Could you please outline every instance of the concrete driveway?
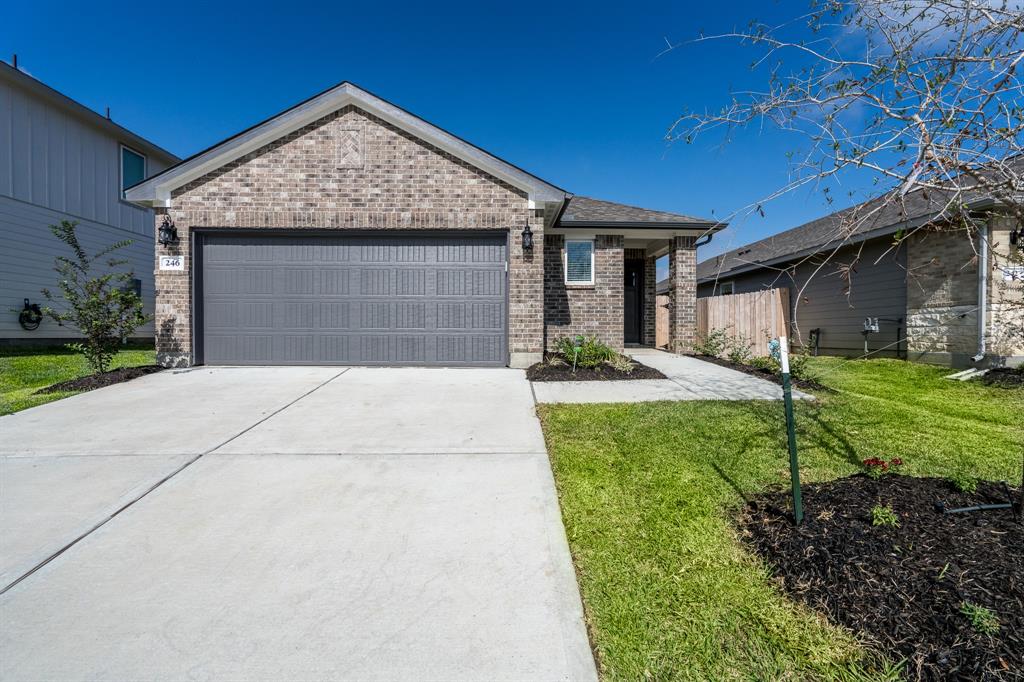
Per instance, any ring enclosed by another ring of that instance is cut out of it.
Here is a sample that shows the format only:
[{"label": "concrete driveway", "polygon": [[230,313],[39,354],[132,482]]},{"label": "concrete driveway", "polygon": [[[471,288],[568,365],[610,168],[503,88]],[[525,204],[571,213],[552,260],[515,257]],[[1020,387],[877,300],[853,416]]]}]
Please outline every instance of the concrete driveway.
[{"label": "concrete driveway", "polygon": [[502,369],[207,368],[154,375],[0,418],[0,679],[477,679],[596,680],[574,574],[530,388],[521,371]]}]

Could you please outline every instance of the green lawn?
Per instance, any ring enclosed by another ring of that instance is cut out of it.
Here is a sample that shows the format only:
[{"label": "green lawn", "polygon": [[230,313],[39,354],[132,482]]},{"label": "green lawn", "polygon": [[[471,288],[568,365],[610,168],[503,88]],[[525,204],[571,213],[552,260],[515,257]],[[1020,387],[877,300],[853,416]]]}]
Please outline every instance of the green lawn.
[{"label": "green lawn", "polygon": [[[64,348],[0,348],[0,415],[10,413],[70,396],[76,392],[64,392],[39,395],[33,395],[36,390],[60,382],[88,375],[89,370],[82,356]],[[151,347],[130,345],[123,350],[114,358],[111,368],[155,364],[155,353]]]},{"label": "green lawn", "polygon": [[[541,406],[540,411],[556,477],[563,515],[603,676],[608,680],[801,679],[885,679],[887,663],[848,633],[785,598],[774,586],[764,566],[741,546],[729,520],[748,494],[789,482],[782,402],[663,402],[642,404]],[[798,439],[804,482],[855,474],[863,458],[901,456],[907,474],[941,476],[962,468],[980,477],[1020,482],[1024,433],[1022,393],[942,379],[948,370],[892,360],[848,361],[815,357],[812,367],[822,383],[839,392],[821,395],[818,404],[797,403]]]}]

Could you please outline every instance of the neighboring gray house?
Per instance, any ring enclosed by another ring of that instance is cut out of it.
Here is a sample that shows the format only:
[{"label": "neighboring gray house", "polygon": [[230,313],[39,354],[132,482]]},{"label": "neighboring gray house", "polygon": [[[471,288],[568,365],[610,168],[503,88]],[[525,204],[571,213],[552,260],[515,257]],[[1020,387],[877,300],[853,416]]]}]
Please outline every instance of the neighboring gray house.
[{"label": "neighboring gray house", "polygon": [[[1009,253],[1017,253],[1024,240],[1020,227],[995,202],[979,196],[967,204],[981,228],[971,233],[949,226],[941,216],[941,197],[911,191],[901,205],[876,200],[854,206],[698,263],[698,298],[750,292],[774,287],[789,288],[791,313],[802,341],[822,354],[855,356],[865,353],[961,366],[998,357],[1016,365],[1024,356],[1018,335],[1010,333],[1011,323],[1019,317],[1019,305],[1008,305],[1009,297],[1019,297],[1018,269],[1008,264]],[[849,237],[844,236],[856,221],[857,227]]]},{"label": "neighboring gray house", "polygon": [[[122,190],[178,161],[175,156],[7,64],[0,61],[0,308],[0,343],[46,343],[74,338],[74,333],[45,319],[36,330],[28,331],[19,324],[19,313],[26,299],[35,304],[42,304],[41,288],[55,288],[54,256],[67,253],[67,248],[53,237],[48,227],[65,219],[79,221],[79,234],[88,250],[97,250],[120,240],[131,239],[135,242],[123,251],[140,282],[141,292],[148,313],[154,312],[153,211],[124,200]],[[142,337],[153,337],[153,324],[139,330]]]},{"label": "neighboring gray house", "polygon": [[588,333],[621,350],[626,344],[654,344],[655,259],[668,253],[672,294],[671,346],[683,352],[691,347],[696,325],[696,247],[698,238],[721,227],[713,221],[575,196],[350,83],[343,82],[192,157],[127,190],[129,200],[157,209],[166,239],[158,245],[157,351],[162,364],[531,365],[560,337]]}]

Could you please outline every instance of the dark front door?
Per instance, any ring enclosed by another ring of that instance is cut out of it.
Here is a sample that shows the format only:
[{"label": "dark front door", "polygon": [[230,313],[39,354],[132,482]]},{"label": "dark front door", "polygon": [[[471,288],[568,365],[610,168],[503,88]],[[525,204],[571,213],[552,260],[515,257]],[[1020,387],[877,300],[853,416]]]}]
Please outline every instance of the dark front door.
[{"label": "dark front door", "polygon": [[642,344],[644,261],[626,261],[624,265],[624,343],[629,344]]}]

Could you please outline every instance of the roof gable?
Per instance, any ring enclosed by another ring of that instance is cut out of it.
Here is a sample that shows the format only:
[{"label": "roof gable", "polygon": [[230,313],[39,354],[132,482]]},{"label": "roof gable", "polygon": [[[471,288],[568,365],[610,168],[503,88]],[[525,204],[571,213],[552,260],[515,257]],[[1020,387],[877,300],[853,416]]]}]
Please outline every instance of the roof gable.
[{"label": "roof gable", "polygon": [[126,190],[126,199],[142,204],[164,206],[169,204],[172,191],[309,124],[335,111],[351,105],[370,113],[404,131],[492,175],[525,192],[531,200],[538,202],[558,202],[564,200],[566,192],[499,158],[348,82],[344,82],[227,139]]}]

